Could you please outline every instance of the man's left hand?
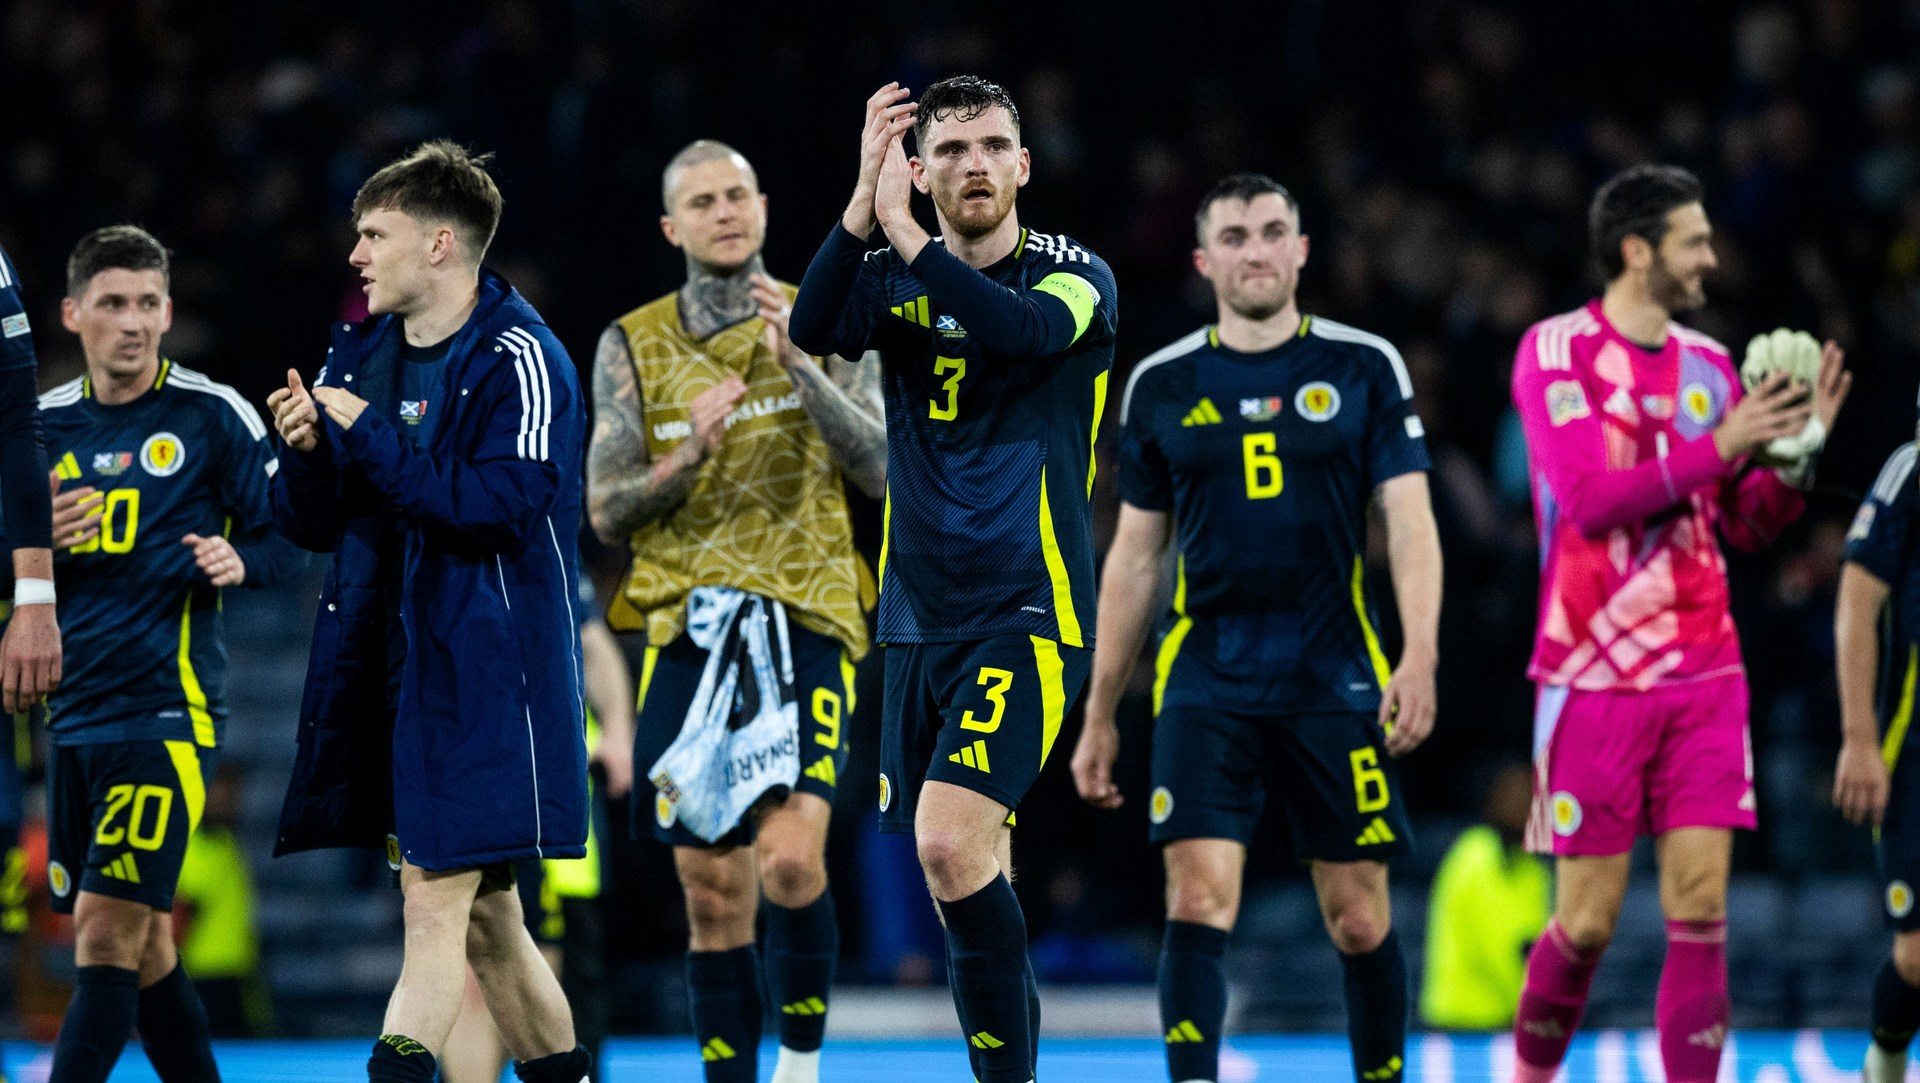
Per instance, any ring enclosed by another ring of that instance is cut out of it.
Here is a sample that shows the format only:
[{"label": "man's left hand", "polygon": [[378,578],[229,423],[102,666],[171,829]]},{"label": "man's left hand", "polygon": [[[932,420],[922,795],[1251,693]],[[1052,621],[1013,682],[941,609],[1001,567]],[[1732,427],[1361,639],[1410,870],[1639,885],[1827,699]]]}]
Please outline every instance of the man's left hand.
[{"label": "man's left hand", "polygon": [[751,292],[758,309],[758,314],[765,325],[765,342],[783,368],[790,370],[798,365],[810,363],[810,357],[792,345],[789,335],[789,327],[791,308],[786,294],[772,278],[764,274],[755,274],[751,282]]},{"label": "man's left hand", "polygon": [[244,582],[246,570],[243,560],[224,536],[203,537],[196,534],[182,536],[181,543],[192,548],[198,568],[215,587],[238,586]]},{"label": "man's left hand", "polygon": [[1403,656],[1399,667],[1393,672],[1383,695],[1378,721],[1387,732],[1386,747],[1389,754],[1398,757],[1413,751],[1432,732],[1437,709],[1434,661]]},{"label": "man's left hand", "polygon": [[325,410],[328,416],[344,430],[351,428],[368,405],[366,401],[351,393],[339,388],[322,386],[313,389],[312,396]]}]

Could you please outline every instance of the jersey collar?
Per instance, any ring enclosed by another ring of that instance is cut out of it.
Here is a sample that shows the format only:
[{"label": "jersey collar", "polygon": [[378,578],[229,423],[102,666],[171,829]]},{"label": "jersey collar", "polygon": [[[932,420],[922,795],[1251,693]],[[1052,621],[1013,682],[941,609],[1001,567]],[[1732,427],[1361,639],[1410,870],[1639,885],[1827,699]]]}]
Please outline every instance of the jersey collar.
[{"label": "jersey collar", "polygon": [[[158,367],[154,381],[151,386],[151,390],[157,390],[163,387],[170,373],[172,365],[171,360],[163,357]],[[92,388],[90,375],[83,377],[81,390],[83,398],[92,399]]]}]

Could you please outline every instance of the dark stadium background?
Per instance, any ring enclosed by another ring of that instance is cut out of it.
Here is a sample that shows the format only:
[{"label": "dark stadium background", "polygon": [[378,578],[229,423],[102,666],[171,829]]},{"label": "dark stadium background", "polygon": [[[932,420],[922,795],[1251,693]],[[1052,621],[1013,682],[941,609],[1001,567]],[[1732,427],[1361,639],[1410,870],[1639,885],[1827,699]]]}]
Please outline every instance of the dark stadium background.
[{"label": "dark stadium background", "polygon": [[[324,328],[354,296],[347,205],[363,177],[409,145],[442,134],[495,153],[507,214],[490,260],[529,294],[582,365],[609,319],[678,285],[683,266],[658,233],[659,171],[674,150],[700,136],[732,142],[754,162],[772,202],[768,266],[794,281],[846,198],[862,99],[889,78],[914,87],[966,70],[1005,82],[1020,103],[1035,176],[1019,202],[1023,223],[1073,236],[1110,261],[1122,291],[1118,372],[1211,316],[1189,261],[1194,201],[1222,173],[1270,172],[1299,195],[1314,248],[1302,284],[1304,308],[1391,337],[1407,357],[1436,458],[1436,499],[1448,561],[1439,730],[1404,770],[1427,848],[1397,875],[1400,922],[1417,941],[1420,883],[1498,764],[1528,755],[1534,542],[1506,389],[1513,348],[1526,325],[1589,297],[1583,222],[1588,194],[1612,170],[1652,158],[1692,167],[1706,180],[1722,266],[1695,324],[1739,348],[1751,334],[1784,324],[1840,339],[1858,376],[1809,516],[1763,559],[1734,558],[1736,601],[1752,673],[1763,830],[1739,845],[1734,904],[1736,1021],[1859,1024],[1871,969],[1883,954],[1866,832],[1844,826],[1825,801],[1838,734],[1832,683],[1831,599],[1844,523],[1883,456],[1912,432],[1920,343],[1920,2],[1823,0],[1804,3],[1295,2],[1252,5],[919,3],[723,4],[696,0],[258,3],[227,0],[9,0],[0,7],[0,235],[28,288],[45,386],[79,373],[78,347],[56,318],[66,251],[86,229],[121,220],[145,224],[175,251],[176,322],[166,353],[262,400],[291,364],[312,375],[325,349]],[[288,1032],[365,1031],[397,967],[397,901],[373,863],[339,856],[269,861],[313,596],[303,587],[266,597],[231,591],[232,757],[248,765],[246,813],[279,1018]],[[1136,695],[1123,722],[1125,810],[1097,815],[1074,799],[1065,767],[1074,727],[1020,820],[1020,883],[1045,980],[1149,979],[1160,914],[1158,859],[1145,842],[1144,701]],[[930,923],[911,863],[871,834],[878,688],[869,673],[831,852],[852,981],[938,978],[913,955],[913,925]],[[1330,960],[1300,875],[1275,856],[1261,845],[1236,964],[1277,990],[1255,1017],[1267,1027],[1339,1027]],[[681,917],[664,855],[623,843],[606,902],[623,1028],[676,1030]],[[1591,1019],[1645,1023],[1646,1005],[1601,993]],[[1110,446],[1095,505],[1105,530],[1114,514]],[[1635,937],[1652,881],[1641,877],[1621,939]],[[1632,961],[1608,965],[1622,987],[1651,988]],[[602,584],[620,559],[594,551]]]}]

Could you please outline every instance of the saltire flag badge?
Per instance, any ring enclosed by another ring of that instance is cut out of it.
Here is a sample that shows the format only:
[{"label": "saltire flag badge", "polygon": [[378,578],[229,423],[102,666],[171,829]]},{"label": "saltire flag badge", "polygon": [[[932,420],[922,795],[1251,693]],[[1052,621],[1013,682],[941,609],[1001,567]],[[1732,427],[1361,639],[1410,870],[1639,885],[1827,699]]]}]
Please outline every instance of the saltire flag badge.
[{"label": "saltire flag badge", "polygon": [[426,416],[428,405],[427,400],[411,401],[402,400],[399,405],[399,417],[411,424],[416,424]]}]

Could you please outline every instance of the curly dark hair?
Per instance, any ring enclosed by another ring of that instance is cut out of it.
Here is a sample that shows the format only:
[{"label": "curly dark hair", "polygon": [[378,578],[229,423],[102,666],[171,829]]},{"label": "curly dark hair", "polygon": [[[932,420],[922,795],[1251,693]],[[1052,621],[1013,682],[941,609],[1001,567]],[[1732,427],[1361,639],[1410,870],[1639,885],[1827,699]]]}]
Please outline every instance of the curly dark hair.
[{"label": "curly dark hair", "polygon": [[1260,173],[1243,172],[1229,175],[1218,182],[1202,196],[1195,214],[1195,226],[1198,243],[1205,245],[1208,220],[1213,204],[1230,198],[1246,204],[1262,194],[1278,194],[1294,213],[1297,222],[1300,214],[1300,204],[1290,191],[1271,177]]},{"label": "curly dark hair", "polygon": [[1017,139],[1020,128],[1020,114],[1009,93],[1000,85],[973,75],[960,75],[938,81],[927,87],[919,99],[915,120],[915,145],[924,153],[928,130],[935,121],[951,118],[963,121],[975,119],[997,105],[1006,110],[1012,122]]},{"label": "curly dark hair", "polygon": [[1702,201],[1705,190],[1697,177],[1686,169],[1673,165],[1643,164],[1629,168],[1611,178],[1597,191],[1589,208],[1589,232],[1594,262],[1603,282],[1618,278],[1626,268],[1620,245],[1627,236],[1639,236],[1657,249],[1668,228],[1667,217],[1675,208]]},{"label": "curly dark hair", "polygon": [[124,224],[104,227],[90,232],[77,243],[70,256],[67,267],[68,297],[81,298],[95,275],[108,270],[121,269],[134,271],[157,270],[166,284],[170,279],[170,253],[154,236],[138,226]]}]

